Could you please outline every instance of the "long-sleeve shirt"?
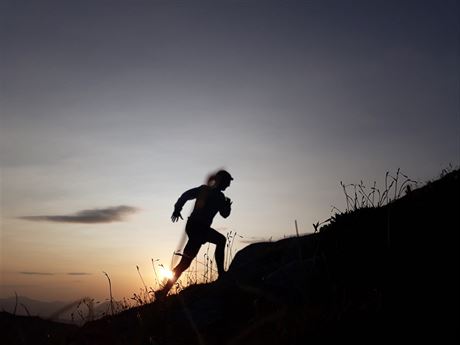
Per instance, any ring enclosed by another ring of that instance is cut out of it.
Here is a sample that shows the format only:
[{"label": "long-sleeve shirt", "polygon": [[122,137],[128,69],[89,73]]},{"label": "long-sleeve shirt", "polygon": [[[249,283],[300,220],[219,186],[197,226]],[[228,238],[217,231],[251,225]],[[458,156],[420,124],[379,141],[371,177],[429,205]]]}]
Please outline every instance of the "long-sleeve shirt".
[{"label": "long-sleeve shirt", "polygon": [[180,213],[186,201],[196,199],[195,205],[190,217],[191,220],[195,220],[210,226],[218,211],[222,217],[226,218],[230,215],[231,209],[230,204],[226,199],[225,195],[221,191],[203,184],[202,186],[191,189],[183,193],[177,201],[175,205],[175,211]]}]

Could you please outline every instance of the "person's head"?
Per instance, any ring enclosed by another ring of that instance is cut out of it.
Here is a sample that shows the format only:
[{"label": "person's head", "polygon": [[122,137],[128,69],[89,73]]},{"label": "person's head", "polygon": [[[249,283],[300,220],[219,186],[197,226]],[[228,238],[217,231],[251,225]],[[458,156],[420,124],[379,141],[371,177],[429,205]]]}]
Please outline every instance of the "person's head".
[{"label": "person's head", "polygon": [[218,189],[223,191],[224,190],[228,187],[233,179],[233,177],[225,170],[219,170],[214,176],[213,178],[214,182],[214,187]]}]

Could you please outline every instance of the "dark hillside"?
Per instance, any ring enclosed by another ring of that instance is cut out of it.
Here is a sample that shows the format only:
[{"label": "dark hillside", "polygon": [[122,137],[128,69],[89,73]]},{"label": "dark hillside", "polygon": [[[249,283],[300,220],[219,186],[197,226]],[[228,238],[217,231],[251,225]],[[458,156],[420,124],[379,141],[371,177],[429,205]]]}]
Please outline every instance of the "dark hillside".
[{"label": "dark hillside", "polygon": [[338,215],[315,234],[273,242],[253,244],[240,251],[234,259],[227,275],[219,281],[209,284],[192,286],[166,300],[126,311],[117,315],[88,323],[76,331],[70,331],[61,338],[63,344],[316,344],[358,343],[369,344],[417,343],[428,341],[444,344],[458,343],[459,307],[459,249],[460,171],[455,171],[440,179],[414,191],[384,207],[360,209],[356,211]]},{"label": "dark hillside", "polygon": [[[351,321],[360,317],[360,304],[366,304],[365,297],[378,292],[380,307],[377,311],[379,332],[388,342],[403,341],[435,341],[441,343],[449,343],[458,338],[459,306],[459,291],[460,172],[456,171],[439,180],[431,183],[382,208],[360,210],[351,214],[339,216],[335,222],[323,228],[320,235],[322,251],[339,287],[350,307],[344,311]],[[346,324],[345,333],[356,334],[361,326],[359,322],[355,326]]]},{"label": "dark hillside", "polygon": [[38,345],[46,344],[53,345],[61,345],[69,335],[78,330],[77,326],[60,323],[44,320],[38,317],[15,316],[12,314],[5,312],[0,312],[0,329],[1,343],[9,345],[33,344]]}]

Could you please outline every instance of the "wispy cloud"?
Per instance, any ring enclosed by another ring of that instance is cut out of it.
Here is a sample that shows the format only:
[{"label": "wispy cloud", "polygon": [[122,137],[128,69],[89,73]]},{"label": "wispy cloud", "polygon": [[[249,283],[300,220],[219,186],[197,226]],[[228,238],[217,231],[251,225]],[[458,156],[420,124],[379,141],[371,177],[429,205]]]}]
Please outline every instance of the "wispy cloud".
[{"label": "wispy cloud", "polygon": [[29,275],[48,276],[60,275],[77,276],[87,276],[92,275],[92,273],[84,272],[75,272],[59,273],[47,272],[27,271],[22,271],[17,273],[24,275]]},{"label": "wispy cloud", "polygon": [[122,205],[121,206],[111,207],[100,209],[83,210],[71,215],[54,215],[32,216],[24,216],[18,218],[33,221],[47,221],[65,223],[108,223],[122,221],[130,214],[136,213],[139,209],[135,207]]}]

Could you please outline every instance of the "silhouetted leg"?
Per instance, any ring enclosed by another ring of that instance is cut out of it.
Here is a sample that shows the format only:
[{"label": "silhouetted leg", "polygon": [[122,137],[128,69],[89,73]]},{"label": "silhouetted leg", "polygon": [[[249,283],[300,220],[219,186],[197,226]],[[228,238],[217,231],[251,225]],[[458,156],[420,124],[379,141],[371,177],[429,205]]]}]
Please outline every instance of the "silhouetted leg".
[{"label": "silhouetted leg", "polygon": [[207,240],[212,243],[216,245],[215,256],[216,263],[218,271],[219,276],[221,276],[224,272],[225,274],[224,265],[224,259],[225,251],[226,237],[217,231],[211,228],[209,232]]},{"label": "silhouetted leg", "polygon": [[168,280],[165,286],[161,290],[158,296],[160,298],[167,295],[167,294],[173,285],[179,278],[182,273],[188,268],[195,257],[198,253],[201,245],[198,241],[192,241],[189,239],[185,247],[180,261],[178,265],[173,269],[174,277]]},{"label": "silhouetted leg", "polygon": [[179,263],[173,270],[176,280],[177,280],[184,271],[189,267],[191,263],[198,253],[201,247],[200,243],[195,241],[191,241],[190,238],[184,249],[181,259]]}]

